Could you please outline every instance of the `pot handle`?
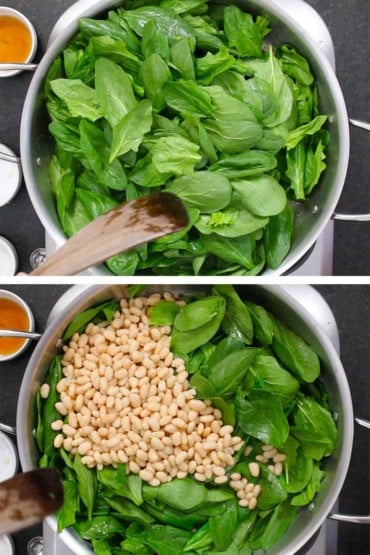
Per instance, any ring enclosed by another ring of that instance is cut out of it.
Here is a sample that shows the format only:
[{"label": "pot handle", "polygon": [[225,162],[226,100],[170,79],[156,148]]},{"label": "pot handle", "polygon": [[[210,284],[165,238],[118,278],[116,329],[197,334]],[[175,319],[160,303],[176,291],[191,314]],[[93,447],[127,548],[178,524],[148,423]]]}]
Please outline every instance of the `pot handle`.
[{"label": "pot handle", "polygon": [[[332,219],[335,220],[347,221],[358,222],[370,221],[370,213],[366,214],[351,214],[335,213],[332,215]],[[354,126],[362,129],[366,131],[370,131],[370,123],[358,120],[350,119],[350,123]]]},{"label": "pot handle", "polygon": [[[366,516],[352,515],[346,515],[338,513],[331,513],[328,518],[339,521],[352,523],[359,524],[370,524],[370,515]],[[356,423],[366,428],[370,429],[370,421],[359,418],[355,418]]]}]

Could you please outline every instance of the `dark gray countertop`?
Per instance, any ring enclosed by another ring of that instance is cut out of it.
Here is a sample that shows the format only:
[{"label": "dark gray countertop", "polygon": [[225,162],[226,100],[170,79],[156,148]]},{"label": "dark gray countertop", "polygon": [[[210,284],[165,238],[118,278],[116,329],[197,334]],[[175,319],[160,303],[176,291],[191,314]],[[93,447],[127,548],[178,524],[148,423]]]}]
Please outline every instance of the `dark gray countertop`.
[{"label": "dark gray countertop", "polygon": [[[370,45],[368,38],[368,30],[370,26],[370,13],[368,0],[307,0],[325,19],[333,36],[337,57],[337,71],[351,117],[370,121],[370,75],[369,71]],[[24,186],[17,197],[7,206],[0,209],[0,234],[10,239],[15,246],[20,259],[19,271],[29,271],[29,256],[33,250],[44,245],[44,232],[29,200]],[[335,275],[370,275],[370,257],[366,255],[370,250],[370,223],[348,223],[338,222],[336,226],[334,271]],[[344,192],[339,204],[339,210],[345,212],[358,212],[370,211],[370,194],[368,184],[369,138],[364,131],[353,129],[351,133],[352,147],[349,172]],[[15,152],[19,154],[19,128],[23,103],[31,75],[26,72],[10,79],[0,79],[0,141],[11,147]],[[7,5],[18,9],[27,15],[35,25],[39,38],[39,47],[36,60],[39,60],[45,49],[49,33],[60,14],[71,4],[71,0],[8,0]]]},{"label": "dark gray countertop", "polygon": [[[317,287],[331,307],[337,320],[340,333],[342,362],[347,373],[352,395],[355,415],[366,419],[370,419],[370,396],[369,347],[370,327],[370,286],[340,286],[335,285]],[[340,511],[349,514],[370,514],[369,502],[370,480],[369,470],[370,448],[370,431],[357,426],[355,430],[354,445],[350,469],[340,499]],[[14,426],[18,392],[24,371],[31,352],[31,347],[20,357],[13,361],[1,363],[0,374],[0,421]],[[22,285],[24,286],[2,286],[21,295],[30,305],[35,316],[37,330],[42,331],[49,313],[56,300],[68,288],[65,286]],[[339,524],[338,555],[368,555],[370,542],[370,527],[365,525]],[[26,543],[32,536],[41,532],[37,528],[16,534],[17,555],[24,555]]]}]

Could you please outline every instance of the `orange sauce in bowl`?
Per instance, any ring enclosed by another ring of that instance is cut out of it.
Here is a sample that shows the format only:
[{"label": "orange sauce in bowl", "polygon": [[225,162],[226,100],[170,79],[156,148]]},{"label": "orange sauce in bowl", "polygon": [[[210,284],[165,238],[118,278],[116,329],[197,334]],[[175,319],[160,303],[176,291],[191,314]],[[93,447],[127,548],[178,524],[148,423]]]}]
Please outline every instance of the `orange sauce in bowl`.
[{"label": "orange sauce in bowl", "polygon": [[25,62],[30,54],[32,47],[32,38],[29,28],[21,21],[13,16],[3,15],[0,18],[0,63]]},{"label": "orange sauce in bowl", "polygon": [[[0,329],[14,329],[28,332],[30,324],[29,318],[23,307],[11,299],[5,298],[0,298]],[[0,355],[9,355],[18,351],[26,341],[25,339],[17,338],[0,337]]]}]

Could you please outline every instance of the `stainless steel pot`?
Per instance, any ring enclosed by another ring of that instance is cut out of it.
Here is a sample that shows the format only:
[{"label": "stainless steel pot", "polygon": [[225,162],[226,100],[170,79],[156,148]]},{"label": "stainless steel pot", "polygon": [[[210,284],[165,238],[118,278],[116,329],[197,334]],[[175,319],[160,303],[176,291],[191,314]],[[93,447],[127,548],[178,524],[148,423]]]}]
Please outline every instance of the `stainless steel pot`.
[{"label": "stainless steel pot", "polygon": [[[325,41],[315,42],[315,29],[323,28],[322,20],[311,7],[302,0],[285,0],[282,4],[276,0],[242,0],[238,2],[245,10],[266,12],[271,20],[273,29],[272,38],[275,43],[289,42],[296,46],[308,59],[317,78],[322,110],[330,116],[331,141],[328,150],[328,168],[321,181],[320,186],[315,189],[309,200],[296,209],[297,215],[290,252],[277,271],[266,270],[264,275],[273,275],[286,273],[308,252],[320,235],[330,218],[364,220],[370,220],[369,214],[354,216],[334,214],[345,180],[349,157],[349,126],[345,102],[333,68],[334,57],[330,52],[329,59],[325,53]],[[57,246],[61,246],[66,239],[59,222],[48,176],[48,167],[53,148],[53,143],[47,130],[48,116],[42,99],[45,76],[54,58],[60,53],[77,30],[77,22],[82,17],[95,17],[119,5],[121,0],[80,0],[65,12],[52,33],[52,41],[41,62],[30,85],[24,106],[21,127],[21,157],[27,189],[36,212],[50,237]],[[112,275],[104,265],[88,270],[91,275]],[[311,20],[311,35],[306,31],[303,22]]]},{"label": "stainless steel pot", "polygon": [[[322,363],[322,378],[328,391],[331,408],[337,415],[338,441],[335,452],[325,464],[327,473],[322,490],[315,499],[314,505],[302,511],[284,537],[268,554],[291,555],[304,546],[320,527],[329,514],[341,490],[350,463],[353,435],[353,418],[351,397],[345,373],[336,350],[326,332],[301,304],[279,286],[242,286],[237,288],[242,297],[261,303],[300,334],[318,354]],[[39,457],[33,435],[35,416],[35,396],[37,388],[44,380],[51,360],[57,353],[57,342],[69,322],[81,311],[98,302],[111,298],[120,298],[127,295],[127,287],[120,285],[91,286],[81,291],[50,324],[38,344],[29,362],[23,380],[19,396],[17,411],[17,435],[20,461],[24,471],[36,468]],[[75,555],[92,555],[89,546],[77,536],[73,530],[64,530],[60,538]],[[155,291],[169,290],[176,294],[188,294],[196,291],[209,289],[208,286],[191,286],[149,286],[143,294],[149,294]],[[49,517],[49,525],[56,530],[55,517]]]}]

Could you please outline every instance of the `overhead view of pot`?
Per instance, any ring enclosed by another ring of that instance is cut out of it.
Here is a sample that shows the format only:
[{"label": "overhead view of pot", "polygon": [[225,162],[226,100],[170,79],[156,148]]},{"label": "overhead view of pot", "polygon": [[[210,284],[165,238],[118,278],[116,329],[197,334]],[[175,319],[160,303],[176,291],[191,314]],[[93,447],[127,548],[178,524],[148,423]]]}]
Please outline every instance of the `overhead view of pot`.
[{"label": "overhead view of pot", "polygon": [[[345,182],[349,156],[349,123],[343,95],[335,74],[334,63],[330,49],[324,50],[328,45],[320,44],[305,29],[302,25],[305,20],[314,17],[315,11],[302,0],[291,0],[282,7],[279,3],[266,0],[246,0],[241,6],[247,10],[266,13],[273,24],[272,39],[278,42],[288,42],[294,45],[309,61],[317,81],[322,111],[329,114],[331,139],[328,148],[328,167],[322,178],[320,186],[316,188],[307,201],[296,209],[297,214],[290,252],[277,270],[265,270],[265,275],[283,274],[289,272],[304,256],[314,244],[331,218],[355,220],[369,220],[369,213],[355,216],[334,214]],[[118,6],[120,2],[109,0],[100,0],[96,2],[79,1],[65,12],[52,33],[48,48],[40,63],[31,83],[24,106],[21,128],[21,156],[26,184],[32,203],[48,235],[57,246],[61,246],[66,239],[59,223],[48,176],[48,167],[53,147],[53,143],[47,130],[48,118],[42,99],[43,84],[48,70],[53,60],[63,49],[78,30],[78,20],[82,17],[97,17],[103,15],[107,10]],[[105,265],[91,268],[90,273],[97,275],[112,275]],[[322,22],[316,13],[313,28],[322,26]]]},{"label": "overhead view of pot", "polygon": [[[331,408],[337,416],[338,438],[335,453],[326,463],[326,478],[322,489],[316,497],[313,507],[302,510],[294,523],[282,539],[269,551],[270,555],[295,553],[306,545],[329,515],[339,495],[349,467],[353,436],[353,417],[351,397],[346,376],[337,352],[328,334],[307,311],[300,302],[278,286],[240,286],[238,291],[242,299],[247,299],[264,305],[297,332],[315,351],[319,356],[322,364],[322,378],[329,397]],[[46,329],[29,361],[23,380],[19,396],[17,412],[17,436],[20,461],[24,472],[37,467],[39,456],[33,435],[35,412],[35,397],[37,388],[43,383],[51,360],[58,353],[57,343],[67,325],[78,313],[99,302],[114,298],[127,297],[127,288],[121,285],[109,286],[105,285],[82,288],[73,299],[58,315],[54,315],[52,322]],[[91,554],[90,548],[77,535],[74,531],[69,529],[62,532],[59,540],[75,554]],[[208,289],[204,286],[175,286],[148,286],[142,295],[148,295],[154,292],[169,291],[176,295],[188,294]],[[352,522],[369,522],[370,517],[330,515],[335,518]],[[55,517],[49,517],[48,522],[54,530],[56,526]]]}]

